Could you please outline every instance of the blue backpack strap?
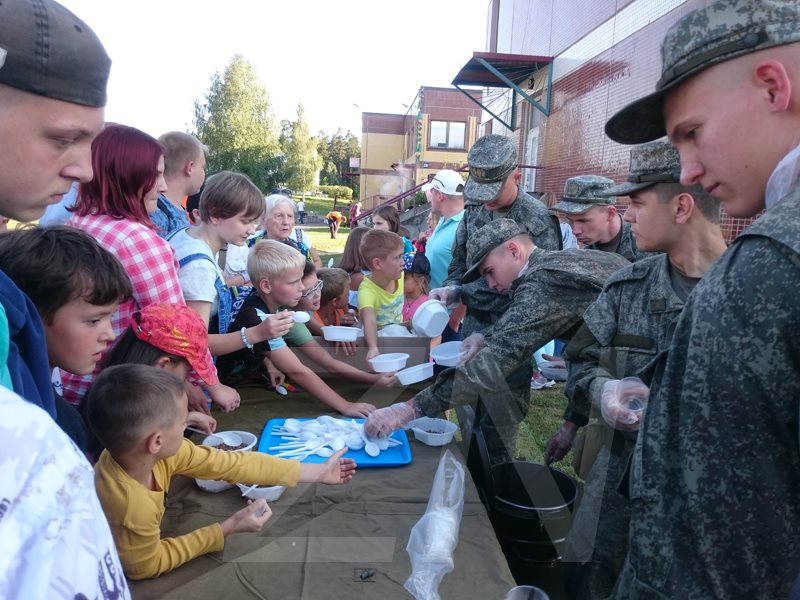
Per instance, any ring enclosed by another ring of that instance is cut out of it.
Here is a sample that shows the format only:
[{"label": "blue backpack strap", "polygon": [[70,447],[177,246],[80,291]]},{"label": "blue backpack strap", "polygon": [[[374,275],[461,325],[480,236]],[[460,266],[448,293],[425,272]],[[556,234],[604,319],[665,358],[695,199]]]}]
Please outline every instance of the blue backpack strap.
[{"label": "blue backpack strap", "polygon": [[168,241],[170,241],[174,236],[180,232],[186,231],[190,227],[185,227],[183,228],[177,229],[168,234],[166,238],[164,238]]},{"label": "blue backpack strap", "polygon": [[[218,296],[218,333],[227,333],[228,328],[233,320],[233,306],[234,300],[232,291],[224,282],[217,272],[215,280],[215,286]],[[214,260],[206,254],[202,253],[194,253],[184,257],[179,260],[179,267],[183,267],[191,262],[195,260],[202,259],[206,260],[217,266]]]}]

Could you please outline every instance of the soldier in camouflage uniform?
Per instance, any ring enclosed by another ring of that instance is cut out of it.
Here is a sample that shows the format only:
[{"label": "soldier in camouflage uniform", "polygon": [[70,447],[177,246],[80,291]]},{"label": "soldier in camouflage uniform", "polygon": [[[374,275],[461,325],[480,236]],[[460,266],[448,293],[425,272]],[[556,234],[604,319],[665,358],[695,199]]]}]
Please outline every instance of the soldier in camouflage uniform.
[{"label": "soldier in camouflage uniform", "polygon": [[[509,297],[510,305],[498,320],[482,335],[475,335],[472,355],[461,366],[443,371],[434,384],[407,402],[376,411],[365,426],[368,432],[384,435],[419,416],[435,415],[455,404],[475,404],[480,397],[502,436],[503,447],[489,446],[490,461],[509,460],[513,455],[517,427],[528,411],[530,389],[521,394],[503,383],[516,372],[524,368],[530,378],[532,352],[554,337],[568,337],[580,326],[583,312],[597,297],[608,277],[628,263],[622,257],[608,253],[581,250],[547,251],[536,247],[525,228],[510,219],[496,219],[473,233],[466,249],[475,262],[462,278],[465,285],[483,276],[491,288]],[[469,337],[462,344],[470,345]]]},{"label": "soldier in camouflage uniform", "polygon": [[795,0],[721,0],[688,14],[669,29],[662,45],[663,70],[655,92],[620,111],[605,125],[608,136],[622,143],[641,143],[667,134],[681,154],[682,184],[700,184],[720,201],[730,216],[749,217],[767,211],[738,237],[702,279],[686,302],[665,361],[658,365],[644,421],[633,454],[630,473],[631,521],[629,555],[611,598],[765,598],[786,598],[800,568],[800,447],[798,443],[800,402],[800,151],[800,4]]},{"label": "soldier in camouflage uniform", "polygon": [[650,255],[638,249],[629,224],[623,220],[616,207],[616,197],[604,194],[603,190],[610,188],[614,185],[613,180],[604,177],[592,175],[581,175],[568,179],[565,183],[564,194],[560,202],[553,206],[554,211],[564,214],[577,239],[584,248],[616,253],[633,262]]},{"label": "soldier in camouflage uniform", "polygon": [[688,294],[726,247],[719,225],[719,203],[698,186],[686,187],[679,183],[680,168],[678,152],[670,143],[659,141],[636,146],[631,152],[629,181],[605,190],[606,194],[631,197],[631,204],[624,216],[642,250],[664,252],[636,262],[612,275],[599,297],[585,312],[582,333],[574,338],[569,348],[570,374],[565,392],[570,402],[564,418],[578,426],[587,425],[591,416],[598,417],[588,426],[594,439],[601,440],[600,449],[586,479],[583,496],[568,536],[563,557],[565,564],[565,585],[570,599],[605,599],[612,590],[626,557],[630,513],[627,499],[617,491],[635,443],[636,432],[607,423],[601,418],[599,408],[604,385],[609,381],[640,375],[659,354],[667,351],[674,328]]},{"label": "soldier in camouflage uniform", "polygon": [[[641,252],[637,247],[629,223],[622,220],[616,209],[616,194],[609,194],[608,190],[615,189],[613,180],[604,177],[592,175],[581,175],[568,179],[565,183],[564,194],[561,201],[552,208],[557,211],[567,214],[571,225],[577,220],[583,219],[585,228],[578,240],[592,242],[586,249],[592,249],[619,254],[631,262],[654,255],[649,252]],[[564,422],[559,429],[547,442],[544,455],[546,465],[559,460],[572,448],[578,429],[582,423],[573,422],[570,418],[568,407]],[[612,241],[603,244],[598,240],[602,237]]]},{"label": "soldier in camouflage uniform", "polygon": [[[517,168],[517,152],[512,139],[491,133],[477,140],[468,153],[469,175],[464,188],[465,212],[456,232],[451,263],[442,288],[432,289],[429,295],[431,299],[439,299],[448,304],[463,302],[467,308],[462,330],[462,339],[487,329],[508,309],[509,297],[488,287],[482,278],[462,286],[462,277],[474,260],[470,254],[468,242],[480,228],[498,218],[512,219],[531,235],[537,247],[547,250],[561,249],[561,233],[558,219],[550,213],[546,206],[520,189],[521,174]],[[524,364],[499,385],[509,388],[522,401],[530,398],[531,365]],[[506,436],[498,430],[484,409],[485,405],[481,401],[476,408],[476,415],[488,444],[493,447],[502,447],[501,439]]]}]

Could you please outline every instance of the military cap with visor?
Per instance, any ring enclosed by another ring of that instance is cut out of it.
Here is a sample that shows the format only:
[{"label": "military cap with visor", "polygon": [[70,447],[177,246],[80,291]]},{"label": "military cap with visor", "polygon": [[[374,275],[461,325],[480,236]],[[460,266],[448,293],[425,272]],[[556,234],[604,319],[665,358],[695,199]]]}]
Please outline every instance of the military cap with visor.
[{"label": "military cap with visor", "polygon": [[477,140],[468,153],[469,176],[464,188],[463,193],[465,200],[484,203],[491,202],[496,199],[504,182],[515,170],[517,166],[517,152],[513,142],[510,138],[496,134],[489,134]]},{"label": "military cap with visor", "polygon": [[467,243],[467,254],[473,258],[472,265],[465,273],[462,278],[462,283],[466,284],[476,280],[481,277],[480,268],[483,262],[490,252],[503,243],[520,235],[529,234],[523,227],[513,220],[504,218],[492,220],[472,234]]},{"label": "military cap with visor", "polygon": [[626,182],[618,184],[601,192],[601,195],[618,196],[626,196],[659,183],[678,183],[680,179],[680,160],[678,150],[668,142],[660,140],[635,146],[630,150],[630,159],[629,174]]},{"label": "military cap with visor", "polygon": [[596,206],[606,206],[615,204],[616,200],[613,196],[604,195],[604,192],[614,186],[614,181],[605,177],[594,175],[580,175],[569,179],[565,182],[564,193],[560,202],[553,206],[552,210],[569,214],[582,214]]},{"label": "military cap with visor", "polygon": [[668,31],[661,46],[662,62],[662,73],[653,93],[630,104],[618,112],[606,123],[605,132],[611,139],[624,144],[636,144],[654,140],[666,135],[662,106],[665,95],[676,86],[708,67],[752,52],[800,41],[800,2],[796,0],[720,0],[705,7],[692,12],[674,24]]}]

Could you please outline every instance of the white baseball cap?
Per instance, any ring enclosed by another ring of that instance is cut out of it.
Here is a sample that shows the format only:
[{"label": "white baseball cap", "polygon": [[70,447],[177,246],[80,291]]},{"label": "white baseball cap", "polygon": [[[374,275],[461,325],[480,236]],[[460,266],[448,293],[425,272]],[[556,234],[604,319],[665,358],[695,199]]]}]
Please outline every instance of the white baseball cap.
[{"label": "white baseball cap", "polygon": [[440,192],[447,195],[463,195],[464,180],[460,174],[453,170],[446,169],[440,171],[427,183],[422,186],[421,191],[427,191],[431,189],[435,189]]}]

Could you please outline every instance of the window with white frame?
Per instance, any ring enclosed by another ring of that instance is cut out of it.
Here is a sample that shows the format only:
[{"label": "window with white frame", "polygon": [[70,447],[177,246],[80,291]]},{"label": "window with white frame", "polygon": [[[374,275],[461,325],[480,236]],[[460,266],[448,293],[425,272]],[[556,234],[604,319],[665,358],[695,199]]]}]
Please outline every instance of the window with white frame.
[{"label": "window with white frame", "polygon": [[431,121],[430,132],[430,148],[464,149],[465,143],[466,124],[463,122]]}]

